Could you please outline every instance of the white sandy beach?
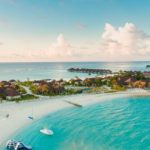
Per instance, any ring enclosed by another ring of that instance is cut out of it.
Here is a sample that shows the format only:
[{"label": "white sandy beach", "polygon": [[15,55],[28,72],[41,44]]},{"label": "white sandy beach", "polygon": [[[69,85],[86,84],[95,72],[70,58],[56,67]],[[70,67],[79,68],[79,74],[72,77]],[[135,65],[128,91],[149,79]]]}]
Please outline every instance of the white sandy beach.
[{"label": "white sandy beach", "polygon": [[[77,95],[58,97],[49,98],[47,97],[42,97],[38,100],[22,102],[18,103],[12,102],[5,102],[1,104],[0,105],[0,145],[19,129],[27,125],[32,123],[32,120],[28,119],[28,115],[29,116],[33,115],[35,119],[36,120],[48,114],[49,113],[65,108],[70,107],[76,107],[72,105],[65,102],[65,100],[78,103],[79,104],[83,105],[83,106],[102,101],[106,100],[110,100],[113,98],[121,96],[119,95],[126,96],[142,96],[140,95],[146,96],[150,95],[150,93],[144,90],[141,90],[137,89],[139,90],[131,90],[124,92],[115,93],[107,94],[97,94]],[[10,114],[9,118],[6,118],[6,114]]]}]

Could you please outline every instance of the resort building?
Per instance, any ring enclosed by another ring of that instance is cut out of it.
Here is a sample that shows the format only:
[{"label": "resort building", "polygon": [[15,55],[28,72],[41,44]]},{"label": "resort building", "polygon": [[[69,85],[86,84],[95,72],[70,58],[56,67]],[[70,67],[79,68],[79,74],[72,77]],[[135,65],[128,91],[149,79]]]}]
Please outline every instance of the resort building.
[{"label": "resort building", "polygon": [[7,100],[11,100],[21,98],[21,96],[19,92],[14,88],[13,87],[10,87],[6,88],[4,92],[5,92],[6,98]]},{"label": "resort building", "polygon": [[15,88],[11,87],[0,87],[0,99],[12,100],[16,99],[21,98],[21,95],[20,94]]}]

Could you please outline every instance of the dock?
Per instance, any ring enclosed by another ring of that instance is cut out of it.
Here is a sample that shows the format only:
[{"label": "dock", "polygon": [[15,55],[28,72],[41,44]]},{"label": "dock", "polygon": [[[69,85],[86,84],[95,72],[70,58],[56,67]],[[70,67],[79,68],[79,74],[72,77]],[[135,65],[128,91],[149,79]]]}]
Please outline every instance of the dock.
[{"label": "dock", "polygon": [[65,100],[66,103],[67,101],[67,103],[72,105],[78,107],[82,108],[83,106],[83,105],[69,101]]},{"label": "dock", "polygon": [[71,72],[78,72],[82,73],[95,74],[112,74],[112,71],[108,69],[95,69],[81,68],[69,68],[68,71]]}]

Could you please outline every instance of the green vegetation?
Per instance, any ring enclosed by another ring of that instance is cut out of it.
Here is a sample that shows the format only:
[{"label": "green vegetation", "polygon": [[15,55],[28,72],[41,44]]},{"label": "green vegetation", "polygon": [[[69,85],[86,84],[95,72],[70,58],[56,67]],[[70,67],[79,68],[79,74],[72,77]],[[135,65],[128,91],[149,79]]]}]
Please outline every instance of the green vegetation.
[{"label": "green vegetation", "polygon": [[81,93],[103,93],[112,92],[123,91],[129,88],[143,88],[150,87],[150,80],[145,78],[145,77],[142,72],[136,71],[135,72],[131,71],[119,71],[116,75],[104,77],[105,78],[99,77],[87,78],[83,80],[82,80],[78,77],[73,78],[75,79],[70,79],[69,81],[65,81],[62,79],[58,81],[53,81],[50,83],[48,83],[44,81],[39,82],[39,84],[34,84],[34,82],[30,81],[26,81],[22,83],[21,84],[25,86],[28,86],[33,93],[39,95],[51,96],[60,95],[80,94]]},{"label": "green vegetation", "polygon": [[[114,92],[123,91],[129,88],[144,88],[149,89],[150,87],[150,78],[146,75],[145,77],[143,72],[135,71],[119,71],[112,76],[100,77],[84,78],[86,79],[82,80],[78,77],[73,78],[75,79],[71,79],[68,81],[66,81],[62,79],[57,81],[55,80],[50,81],[48,80],[37,80],[31,81],[29,80],[21,82],[19,81],[14,81],[10,82],[8,81],[4,81],[0,82],[0,101],[5,100],[15,101],[20,102],[18,101],[26,100],[37,99],[38,97],[34,95],[50,96],[65,95],[70,95],[84,93],[110,93]],[[30,95],[24,88],[25,87],[27,87],[33,94]]]},{"label": "green vegetation", "polygon": [[1,93],[0,94],[0,99],[1,101],[6,99],[6,98],[5,94]]},{"label": "green vegetation", "polygon": [[38,99],[38,97],[34,95],[28,94],[26,95],[22,95],[21,97],[17,99],[14,99],[12,100],[18,102],[23,101],[35,99]]},{"label": "green vegetation", "polygon": [[64,96],[65,95],[69,95],[76,94],[80,94],[84,91],[82,89],[70,88],[71,89],[66,89],[65,92]]},{"label": "green vegetation", "polygon": [[24,94],[26,94],[26,90],[21,86],[19,85],[21,84],[15,83],[17,84],[12,84],[12,87],[16,89],[21,95]]},{"label": "green vegetation", "polygon": [[28,87],[32,86],[32,81],[26,80],[28,81],[20,82],[19,80],[18,85],[27,86]]},{"label": "green vegetation", "polygon": [[117,85],[113,85],[112,88],[112,90],[117,91],[122,91],[126,90],[126,87],[125,86],[121,86],[116,84]]}]

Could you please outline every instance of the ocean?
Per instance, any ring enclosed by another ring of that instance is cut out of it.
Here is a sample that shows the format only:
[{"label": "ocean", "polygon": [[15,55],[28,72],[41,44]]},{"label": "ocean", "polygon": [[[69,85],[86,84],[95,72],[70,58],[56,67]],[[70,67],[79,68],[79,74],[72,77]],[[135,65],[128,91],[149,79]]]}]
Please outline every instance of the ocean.
[{"label": "ocean", "polygon": [[[32,146],[33,150],[149,150],[150,148],[150,97],[136,97],[132,98],[119,96],[121,97],[114,98],[109,101],[105,101],[92,105],[81,108],[76,108],[74,107],[61,110],[48,115],[43,118],[24,128],[19,131],[14,135],[11,138],[22,141],[27,144]],[[53,136],[47,136],[40,133],[39,130],[44,127],[47,127],[53,130],[54,134]],[[0,148],[3,150],[5,148]]]},{"label": "ocean", "polygon": [[42,62],[44,63],[0,63],[0,80],[9,80],[13,79],[18,80],[25,80],[30,79],[32,80],[37,79],[35,80],[42,79],[61,79],[59,78],[68,79],[73,78],[76,76],[83,78],[94,76],[96,75],[93,75],[89,76],[88,74],[78,73],[72,73],[67,71],[67,69],[73,67],[84,68],[103,69],[109,69],[113,71],[125,70],[142,71],[150,71],[150,68],[146,68],[146,65],[150,65],[150,62],[46,62],[48,63]]}]

